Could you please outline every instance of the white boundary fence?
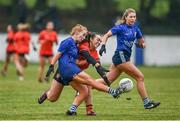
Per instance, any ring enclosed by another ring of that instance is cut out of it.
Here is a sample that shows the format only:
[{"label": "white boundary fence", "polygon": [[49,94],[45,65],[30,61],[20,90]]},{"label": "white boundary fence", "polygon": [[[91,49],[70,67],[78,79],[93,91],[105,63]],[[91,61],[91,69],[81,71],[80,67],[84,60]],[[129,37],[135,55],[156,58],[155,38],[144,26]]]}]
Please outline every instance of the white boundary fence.
[{"label": "white boundary fence", "polygon": [[[146,47],[144,51],[144,65],[151,66],[153,65],[158,66],[163,66],[180,65],[180,36],[151,36],[147,35],[146,37],[145,35]],[[116,37],[111,37],[107,44],[107,53],[101,57],[101,62],[104,64],[110,64],[112,61],[112,56],[116,47]],[[6,34],[1,33],[0,36],[0,61],[3,61],[5,57],[5,52],[7,44],[5,40],[6,40]],[[29,61],[32,62],[38,62],[39,60],[38,56],[38,52],[33,51],[32,46],[30,48]],[[31,41],[34,41],[32,42],[37,43],[38,35],[36,34],[31,34]],[[64,35],[60,34],[58,35],[59,43],[64,39],[70,35]],[[58,46],[54,45],[54,53],[56,53]],[[135,60],[135,53],[133,53],[132,58],[133,63]],[[38,46],[40,45],[36,44],[37,47],[40,47]]]}]

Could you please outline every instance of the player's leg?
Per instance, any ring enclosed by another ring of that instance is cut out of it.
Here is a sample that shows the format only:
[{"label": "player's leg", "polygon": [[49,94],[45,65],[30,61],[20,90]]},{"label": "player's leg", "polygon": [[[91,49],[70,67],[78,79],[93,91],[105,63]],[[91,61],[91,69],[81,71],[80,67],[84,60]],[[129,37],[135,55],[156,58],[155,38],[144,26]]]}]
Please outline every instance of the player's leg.
[{"label": "player's leg", "polygon": [[88,86],[87,85],[88,89],[88,95],[85,99],[84,102],[85,100],[86,110],[86,114],[89,116],[95,116],[96,114],[93,110],[93,101],[92,97],[93,99],[92,94],[92,87]]},{"label": "player's leg", "polygon": [[55,72],[51,86],[51,88],[43,93],[38,99],[38,103],[41,104],[47,99],[52,102],[56,101],[59,97],[64,87],[64,85],[63,81],[60,76],[60,74],[58,70],[56,70],[56,74]]},{"label": "player's leg", "polygon": [[120,89],[119,88],[115,89],[112,89],[112,88],[105,85],[99,82],[96,82],[93,78],[83,71],[81,72],[77,75],[73,77],[73,80],[79,83],[91,86],[96,89],[100,91],[108,93],[114,97],[115,98],[120,97],[118,96],[122,93]]},{"label": "player's leg", "polygon": [[26,60],[25,54],[20,54],[19,56],[20,62],[23,68],[24,66],[24,68],[27,67],[28,63],[27,58]]},{"label": "player's leg", "polygon": [[47,91],[46,91],[42,94],[38,100],[38,103],[41,104],[47,99],[48,100],[51,102],[55,102],[59,97],[64,87],[65,86],[60,83],[56,81],[58,80],[53,79],[51,86],[51,88]]},{"label": "player's leg", "polygon": [[14,57],[14,62],[16,67],[17,73],[19,77],[19,80],[24,80],[24,75],[23,71],[24,73],[23,69],[22,64],[21,66],[19,54],[15,53],[13,57]]},{"label": "player's leg", "polygon": [[52,59],[53,56],[49,56],[48,59],[49,65],[51,63]]},{"label": "player's leg", "polygon": [[41,82],[44,80],[42,79],[45,65],[45,57],[44,56],[40,56],[40,62],[38,72],[38,81]]},{"label": "player's leg", "polygon": [[58,101],[57,100],[59,97],[64,87],[65,86],[55,80],[53,80],[52,83],[51,87],[49,91],[47,91],[47,99],[52,102]]},{"label": "player's leg", "polygon": [[147,105],[147,109],[148,108],[153,108],[159,105],[160,104],[159,102],[155,103],[151,102],[149,98],[148,97],[144,82],[144,75],[142,73],[132,62],[129,61],[118,65],[117,67],[122,70],[129,75],[135,79],[137,83],[137,88],[138,92],[140,95],[144,103],[144,106],[146,106],[147,104],[151,106],[149,107]]},{"label": "player's leg", "polygon": [[88,89],[86,85],[84,85],[80,84],[75,81],[71,81],[69,84],[77,91],[79,92],[79,95],[75,96],[74,100],[68,111],[65,113],[68,115],[76,115],[76,111],[78,107],[84,100],[88,95]]},{"label": "player's leg", "polygon": [[3,68],[1,72],[2,76],[6,76],[7,71],[9,62],[10,62],[11,53],[8,53],[7,51],[5,61]]},{"label": "player's leg", "polygon": [[[52,58],[52,56],[47,56],[48,63],[51,64]],[[46,77],[45,81],[48,82],[49,82],[49,77]]]}]

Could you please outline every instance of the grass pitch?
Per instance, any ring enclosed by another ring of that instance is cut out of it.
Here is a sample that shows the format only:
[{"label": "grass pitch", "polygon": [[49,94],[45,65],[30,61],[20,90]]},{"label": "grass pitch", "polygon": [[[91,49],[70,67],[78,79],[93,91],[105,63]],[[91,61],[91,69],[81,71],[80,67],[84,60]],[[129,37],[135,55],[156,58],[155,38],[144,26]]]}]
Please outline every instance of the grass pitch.
[{"label": "grass pitch", "polygon": [[[37,76],[38,64],[30,64],[25,70],[25,81],[19,81],[16,75],[14,65],[10,64],[7,77],[0,76],[0,120],[10,120],[14,119],[19,120],[33,120],[37,119],[42,120],[102,120],[180,120],[180,67],[140,67],[140,70],[144,73],[145,77],[145,83],[150,97],[155,100],[160,101],[161,103],[160,107],[150,110],[146,110],[143,108],[143,104],[137,92],[136,87],[130,92],[123,95],[118,99],[113,99],[110,95],[94,90],[93,92],[94,104],[94,108],[98,116],[90,117],[85,115],[85,105],[83,104],[79,107],[77,111],[78,115],[73,117],[64,115],[66,111],[72,103],[75,93],[75,91],[70,87],[66,87],[62,93],[58,101],[53,103],[46,101],[44,104],[40,105],[37,103],[37,99],[43,91],[50,87],[50,83],[37,83]],[[94,68],[90,68],[87,72],[95,78],[99,77]],[[111,86],[117,87],[120,79],[124,77],[129,77],[123,73],[116,82]],[[131,97],[131,100],[127,100],[125,99]],[[0,66],[2,69],[2,63],[1,61]],[[135,80],[134,83],[135,86]]]}]

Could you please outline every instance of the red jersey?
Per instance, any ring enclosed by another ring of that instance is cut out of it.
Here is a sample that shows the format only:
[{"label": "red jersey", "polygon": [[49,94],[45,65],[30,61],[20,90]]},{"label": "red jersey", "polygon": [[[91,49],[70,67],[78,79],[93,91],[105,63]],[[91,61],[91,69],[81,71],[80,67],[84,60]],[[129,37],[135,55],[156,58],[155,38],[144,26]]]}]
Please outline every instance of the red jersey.
[{"label": "red jersey", "polygon": [[54,42],[57,43],[57,33],[54,31],[48,32],[50,31],[44,30],[40,32],[39,37],[39,43],[41,43],[40,50],[40,55],[53,55],[53,44]]},{"label": "red jersey", "polygon": [[11,31],[9,33],[8,31],[7,40],[8,44],[6,50],[8,52],[15,52],[14,41],[15,32]]},{"label": "red jersey", "polygon": [[[97,50],[95,49],[91,50],[93,49],[90,49],[90,45],[88,41],[84,42],[78,45],[80,46],[78,46],[79,52],[83,50],[84,50],[88,51],[91,56],[97,61],[101,60],[99,58],[99,56]],[[88,68],[89,64],[90,63],[80,66],[79,67],[83,70]],[[80,60],[86,60],[86,58],[82,56],[81,56],[77,59]]]},{"label": "red jersey", "polygon": [[26,31],[20,31],[16,33],[14,38],[15,44],[15,49],[16,53],[21,54],[28,54],[29,53],[30,43],[30,33]]}]

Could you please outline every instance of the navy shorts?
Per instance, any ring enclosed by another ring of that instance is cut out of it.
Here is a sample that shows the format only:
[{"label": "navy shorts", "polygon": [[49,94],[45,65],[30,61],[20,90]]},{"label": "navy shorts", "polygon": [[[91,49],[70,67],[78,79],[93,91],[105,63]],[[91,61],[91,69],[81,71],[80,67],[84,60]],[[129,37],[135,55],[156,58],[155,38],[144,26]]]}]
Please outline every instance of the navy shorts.
[{"label": "navy shorts", "polygon": [[57,81],[59,83],[60,83],[65,86],[69,85],[69,82],[71,81],[62,80],[61,76],[58,69],[57,69],[55,74],[54,75],[53,79]]},{"label": "navy shorts", "polygon": [[58,69],[59,73],[61,74],[61,78],[64,83],[68,83],[67,82],[69,83],[71,80],[72,82],[73,77],[80,73],[81,71],[81,69],[74,63],[67,63],[65,64],[59,64]]},{"label": "navy shorts", "polygon": [[131,54],[126,51],[115,51],[114,56],[113,54],[112,61],[114,65],[116,65],[126,62],[130,61]]}]

